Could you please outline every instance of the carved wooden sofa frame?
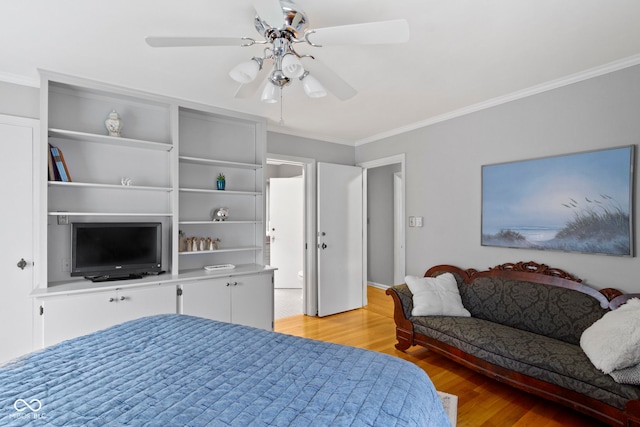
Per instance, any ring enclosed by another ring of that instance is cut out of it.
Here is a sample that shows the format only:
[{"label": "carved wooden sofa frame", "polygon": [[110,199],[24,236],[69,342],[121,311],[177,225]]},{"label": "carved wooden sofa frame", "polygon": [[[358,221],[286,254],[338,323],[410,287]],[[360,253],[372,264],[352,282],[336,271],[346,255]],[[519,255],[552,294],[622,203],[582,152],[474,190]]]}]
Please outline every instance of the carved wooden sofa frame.
[{"label": "carved wooden sofa frame", "polygon": [[[469,354],[455,347],[414,331],[414,325],[405,315],[401,300],[394,288],[390,288],[385,292],[394,299],[394,318],[396,326],[397,349],[404,351],[415,345],[423,346],[477,372],[521,390],[561,404],[611,425],[619,426],[640,427],[640,400],[628,400],[624,411],[595,399],[557,385],[501,367]],[[430,268],[423,277],[432,277],[445,272],[457,273],[466,283],[472,283],[475,278],[485,276],[539,283],[576,290],[595,297],[604,309],[615,309],[630,298],[640,296],[640,294],[624,294],[619,290],[608,288],[599,291],[582,284],[582,280],[562,270],[533,262],[519,262],[499,265],[484,271],[469,269],[464,270],[450,265],[441,265]]]}]

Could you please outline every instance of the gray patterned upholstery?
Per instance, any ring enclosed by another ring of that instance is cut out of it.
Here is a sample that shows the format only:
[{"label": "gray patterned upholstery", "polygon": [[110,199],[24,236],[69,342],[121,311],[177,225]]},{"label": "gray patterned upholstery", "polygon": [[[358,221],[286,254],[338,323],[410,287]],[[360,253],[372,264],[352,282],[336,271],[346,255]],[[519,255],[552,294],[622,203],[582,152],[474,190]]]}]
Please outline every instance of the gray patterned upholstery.
[{"label": "gray patterned upholstery", "polygon": [[467,353],[512,371],[517,372],[570,389],[621,409],[629,399],[640,399],[640,388],[616,383],[613,379],[595,368],[579,346],[552,338],[472,317],[421,316],[411,318],[416,332],[453,346]]},{"label": "gray patterned upholstery", "polygon": [[606,313],[595,298],[575,290],[530,282],[493,277],[476,277],[470,285],[466,283],[457,275],[458,286],[464,306],[471,312],[472,317],[424,316],[411,317],[413,302],[411,292],[406,284],[393,287],[402,302],[405,317],[413,323],[415,332],[453,346],[467,353],[504,368],[552,383],[588,396],[620,409],[631,399],[640,399],[640,388],[617,383],[609,376],[596,369],[579,346],[580,337],[583,331]]},{"label": "gray patterned upholstery", "polygon": [[472,316],[531,332],[547,336],[573,344],[579,344],[583,331],[606,313],[595,298],[578,291],[549,285],[492,277],[478,277],[471,284],[459,283],[459,288],[464,306],[471,312]]}]

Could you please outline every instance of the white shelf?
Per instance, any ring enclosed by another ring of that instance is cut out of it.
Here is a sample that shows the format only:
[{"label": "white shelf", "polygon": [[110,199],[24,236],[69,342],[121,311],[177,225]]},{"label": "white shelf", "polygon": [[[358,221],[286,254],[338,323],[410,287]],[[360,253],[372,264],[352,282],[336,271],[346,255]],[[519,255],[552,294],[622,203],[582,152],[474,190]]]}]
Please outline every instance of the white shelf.
[{"label": "white shelf", "polygon": [[219,225],[240,224],[262,224],[262,221],[219,221],[206,220],[202,221],[179,221],[179,225]]},{"label": "white shelf", "polygon": [[202,189],[190,188],[181,188],[178,190],[182,192],[193,193],[203,193],[207,194],[228,195],[248,195],[255,196],[263,194],[259,192],[242,191],[226,190]]},{"label": "white shelf", "polygon": [[85,212],[63,211],[52,211],[47,213],[50,216],[114,216],[147,217],[171,217],[174,215],[171,213],[159,213],[141,212],[137,213],[131,212]]},{"label": "white shelf", "polygon": [[236,162],[227,161],[212,159],[201,158],[185,156],[179,156],[179,161],[186,163],[205,165],[245,169],[251,169],[255,170],[263,168],[261,164],[256,164]]},{"label": "white shelf", "polygon": [[169,152],[173,149],[173,145],[165,143],[127,138],[110,136],[67,130],[49,128],[48,133],[49,137],[58,138],[82,142],[96,143],[121,146]]},{"label": "white shelf", "polygon": [[252,251],[261,250],[262,248],[258,246],[254,246],[250,247],[246,247],[228,248],[216,250],[199,251],[185,252],[179,252],[179,256],[191,256],[207,254],[224,253],[231,252]]},{"label": "white shelf", "polygon": [[101,184],[97,183],[75,182],[48,181],[48,186],[52,187],[69,188],[91,188],[114,189],[129,191],[130,190],[153,191],[165,192],[169,192],[173,191],[173,188],[167,187],[139,186],[126,186],[114,184]]}]

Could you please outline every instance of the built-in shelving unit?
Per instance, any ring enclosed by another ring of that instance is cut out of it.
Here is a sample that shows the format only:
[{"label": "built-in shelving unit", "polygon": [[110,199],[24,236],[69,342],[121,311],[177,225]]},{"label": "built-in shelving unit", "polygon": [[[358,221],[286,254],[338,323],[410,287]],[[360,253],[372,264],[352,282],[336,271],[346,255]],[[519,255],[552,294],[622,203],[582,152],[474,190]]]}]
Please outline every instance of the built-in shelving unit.
[{"label": "built-in shelving unit", "polygon": [[[263,119],[79,78],[41,71],[43,135],[41,165],[47,165],[49,144],[58,147],[63,153],[71,178],[70,182],[48,180],[45,173],[40,189],[43,195],[41,227],[47,230],[43,235],[41,259],[46,261],[40,281],[44,287],[82,280],[70,277],[65,269],[71,256],[69,222],[148,221],[161,222],[163,227],[163,268],[172,276],[195,271],[209,264],[264,265],[264,187],[263,170],[265,163],[266,127]],[[219,239],[219,248],[193,252],[181,251],[179,230],[186,236]],[[118,112],[124,124],[121,136],[110,136],[104,123],[113,109]],[[230,213],[227,221],[212,221],[213,210],[227,207]],[[217,190],[215,180],[220,172],[226,176],[226,190]]]},{"label": "built-in shelving unit", "polygon": [[49,128],[48,132],[49,138],[60,138],[75,141],[82,143],[96,143],[114,145],[122,147],[126,146],[135,148],[139,148],[162,151],[170,151],[174,148],[172,144],[163,143],[120,137],[116,137],[105,135],[101,135],[84,132],[80,132],[67,130]]},{"label": "built-in shelving unit", "polygon": [[[269,329],[273,329],[273,268],[264,265],[264,179],[266,124],[265,119],[41,70],[41,146],[38,167],[42,172],[37,191],[40,196],[38,214],[40,271],[37,288],[31,293],[40,306],[34,339],[44,346],[141,316],[178,312]],[[75,222],[160,222],[162,226],[162,268],[166,273],[137,279],[98,283],[70,276],[71,246],[71,226]],[[63,154],[71,180],[59,181],[49,177],[49,145],[57,147]],[[217,248],[192,252],[181,251],[179,230],[187,236],[216,238]],[[118,112],[124,124],[121,136],[109,136],[104,122],[114,109]],[[227,207],[230,213],[226,221],[213,221],[212,214],[218,207]],[[202,267],[212,264],[235,264],[234,270],[208,271]],[[216,178],[221,172],[227,177],[225,190],[216,190]]]},{"label": "built-in shelving unit", "polygon": [[[185,238],[202,237],[221,240],[218,249],[191,252],[184,245],[179,252],[179,268],[181,272],[201,268],[207,264],[244,263],[263,264],[264,244],[263,228],[264,208],[264,187],[263,170],[265,162],[264,134],[258,130],[255,122],[230,118],[213,111],[204,109],[181,108],[179,112],[180,143],[178,156],[179,170],[179,214],[178,225]],[[217,208],[229,209],[229,217],[224,221],[213,221],[213,214]],[[218,174],[225,174],[225,190],[218,190],[215,185]]]}]

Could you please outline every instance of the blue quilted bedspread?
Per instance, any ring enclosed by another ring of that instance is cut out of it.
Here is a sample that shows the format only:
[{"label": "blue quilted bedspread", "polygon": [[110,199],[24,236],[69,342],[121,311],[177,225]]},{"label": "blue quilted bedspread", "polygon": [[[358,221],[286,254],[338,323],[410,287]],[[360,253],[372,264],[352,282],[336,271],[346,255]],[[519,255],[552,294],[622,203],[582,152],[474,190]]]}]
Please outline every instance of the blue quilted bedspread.
[{"label": "blue quilted bedspread", "polygon": [[305,339],[252,328],[181,315],[165,315],[139,319],[62,343],[18,360],[0,369],[0,425],[105,426],[353,426],[448,426],[449,422],[431,382],[425,373],[414,365],[398,358],[370,351]]}]

